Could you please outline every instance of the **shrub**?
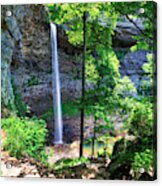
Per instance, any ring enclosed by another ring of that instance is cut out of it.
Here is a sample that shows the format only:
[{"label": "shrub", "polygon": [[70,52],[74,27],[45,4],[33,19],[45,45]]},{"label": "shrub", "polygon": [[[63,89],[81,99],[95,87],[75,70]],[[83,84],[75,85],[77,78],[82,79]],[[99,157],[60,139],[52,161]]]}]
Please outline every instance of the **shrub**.
[{"label": "shrub", "polygon": [[10,155],[19,158],[23,156],[29,156],[37,159],[44,162],[47,158],[47,155],[45,154],[44,147],[45,144],[47,131],[46,126],[44,121],[36,118],[35,117],[31,118],[32,119],[27,118],[9,117],[11,118],[2,119],[2,127],[6,132],[8,137],[6,139],[4,143],[4,148],[9,151]]},{"label": "shrub", "polygon": [[54,170],[67,169],[71,167],[77,166],[85,163],[89,163],[89,159],[84,157],[80,157],[82,158],[74,158],[72,159],[68,158],[64,158],[60,160],[53,165]]},{"label": "shrub", "polygon": [[125,96],[131,97],[136,95],[137,93],[136,89],[133,82],[128,78],[130,77],[124,76],[123,78],[119,80],[119,82],[114,89],[114,93],[115,93],[121,97],[127,97]]},{"label": "shrub", "polygon": [[138,178],[138,177],[140,174],[141,173],[148,172],[152,170],[154,160],[153,157],[153,151],[149,149],[144,150],[146,151],[140,152],[136,152],[134,157],[134,161],[133,161],[132,165],[134,176]]},{"label": "shrub", "polygon": [[[129,112],[128,119],[126,119],[126,124],[125,126],[128,131],[129,135],[133,136],[133,139],[128,139],[124,138],[120,141],[116,143],[115,144],[112,157],[112,161],[110,165],[109,166],[109,170],[111,175],[111,179],[122,179],[120,172],[121,169],[124,173],[124,168],[127,176],[126,179],[130,179],[131,178],[136,179],[140,179],[144,174],[142,173],[148,174],[151,180],[155,179],[156,175],[156,149],[154,142],[155,140],[153,134],[154,117],[153,112],[153,105],[149,100],[148,98],[142,98],[139,100],[132,99],[131,108]],[[128,106],[130,106],[129,104],[128,102]]]},{"label": "shrub", "polygon": [[128,123],[130,133],[140,138],[144,137],[148,137],[152,134],[153,130],[153,105],[147,101],[142,102],[144,103],[140,102],[136,102],[128,120],[127,125]]}]

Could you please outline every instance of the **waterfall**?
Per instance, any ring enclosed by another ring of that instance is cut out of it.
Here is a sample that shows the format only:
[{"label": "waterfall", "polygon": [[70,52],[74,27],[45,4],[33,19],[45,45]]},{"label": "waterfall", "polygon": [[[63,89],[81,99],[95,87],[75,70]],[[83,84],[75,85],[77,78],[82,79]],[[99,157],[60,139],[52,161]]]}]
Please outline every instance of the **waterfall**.
[{"label": "waterfall", "polygon": [[63,127],[62,118],[61,101],[60,85],[59,68],[58,56],[57,45],[57,29],[55,24],[51,23],[51,36],[52,54],[52,77],[53,89],[54,107],[54,121],[55,119],[54,126],[55,130],[54,131],[54,143],[57,144],[62,144],[63,142]]}]

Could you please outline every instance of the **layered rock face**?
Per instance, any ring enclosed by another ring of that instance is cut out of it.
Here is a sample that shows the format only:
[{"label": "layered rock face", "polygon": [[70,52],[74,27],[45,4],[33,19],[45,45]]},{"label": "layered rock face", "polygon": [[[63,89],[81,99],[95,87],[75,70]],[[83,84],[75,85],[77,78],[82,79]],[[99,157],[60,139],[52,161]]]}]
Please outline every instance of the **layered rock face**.
[{"label": "layered rock face", "polygon": [[139,50],[135,52],[131,52],[130,49],[130,47],[136,44],[136,39],[135,41],[134,36],[137,36],[141,34],[140,31],[140,30],[144,31],[143,21],[141,19],[137,19],[135,22],[135,24],[131,23],[126,19],[122,19],[124,20],[118,22],[117,25],[113,39],[113,46],[116,51],[124,54],[124,55],[120,61],[120,73],[122,77],[124,76],[128,76],[134,84],[138,91],[139,90],[141,89],[142,81],[144,80],[148,80],[145,75],[146,75],[144,71],[143,70],[143,64],[147,62],[147,55],[148,51],[144,50]]},{"label": "layered rock face", "polygon": [[[42,114],[52,107],[53,100],[52,95],[52,80],[51,57],[50,29],[46,9],[44,5],[3,5],[2,8],[2,46],[1,44],[2,52],[2,106],[14,105],[14,95],[11,80],[12,78],[13,83],[17,90],[21,92],[24,101],[29,105],[31,112],[37,115],[41,115]],[[80,74],[81,60],[78,56],[82,54],[81,48],[75,48],[69,44],[68,39],[64,31],[60,28],[58,28],[58,42],[60,66],[61,88],[63,100],[70,96],[71,98],[79,96],[81,91],[81,83]],[[146,61],[146,51],[139,51],[139,53],[127,53],[121,63],[121,74],[130,76],[137,86],[139,78],[134,76],[143,73],[141,67]],[[122,50],[131,46],[137,42],[131,37],[139,34],[135,27],[132,23],[124,22],[125,23],[119,22],[113,39],[113,45],[116,50]],[[142,29],[140,20],[138,24]]]},{"label": "layered rock face", "polygon": [[[36,95],[31,95],[32,91],[29,89],[25,90],[28,82],[33,76],[39,80],[39,76],[40,72],[47,74],[50,70],[51,72],[50,51],[49,27],[46,20],[47,18],[47,14],[43,5],[22,5],[4,6],[3,4],[2,9],[2,100],[4,103],[4,105],[8,105],[7,101],[10,100],[12,104],[14,101],[13,89],[11,83],[11,77],[12,77],[14,85],[22,94],[23,98],[30,107],[30,102],[33,101],[33,105],[35,105],[35,101],[31,99],[38,97],[36,96],[40,94],[46,96],[47,92],[51,90],[51,89],[43,87],[37,82],[40,86],[32,92]],[[30,94],[29,98],[28,96]]]},{"label": "layered rock face", "polygon": [[138,50],[140,51],[132,52],[128,52],[125,56],[123,60],[121,62],[120,70],[121,76],[125,76],[125,75],[129,77],[134,84],[138,91],[139,90],[140,90],[142,85],[142,81],[145,80],[149,80],[144,71],[143,70],[143,64],[147,62],[147,54],[148,52],[144,50]]},{"label": "layered rock face", "polygon": [[1,77],[2,77],[1,81],[2,87],[1,91],[2,99],[2,108],[6,106],[10,107],[10,109],[14,110],[14,97],[13,90],[11,82],[11,73],[10,68],[14,51],[16,41],[18,43],[21,38],[21,34],[16,21],[15,17],[11,17],[10,13],[12,12],[9,12],[7,7],[4,6],[2,9],[2,14],[1,19],[2,17],[1,23],[2,23],[1,42],[1,61]]}]

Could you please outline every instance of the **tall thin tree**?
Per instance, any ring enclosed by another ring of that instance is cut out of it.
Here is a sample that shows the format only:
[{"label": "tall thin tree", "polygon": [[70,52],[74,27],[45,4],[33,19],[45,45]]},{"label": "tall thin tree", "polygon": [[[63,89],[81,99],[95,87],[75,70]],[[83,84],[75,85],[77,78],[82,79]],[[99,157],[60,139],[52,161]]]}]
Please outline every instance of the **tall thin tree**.
[{"label": "tall thin tree", "polygon": [[87,12],[84,12],[83,17],[83,54],[82,69],[82,90],[81,105],[81,118],[80,133],[80,157],[84,156],[83,155],[83,151],[84,137],[84,119],[85,111],[84,107],[85,93],[85,70],[86,54],[86,26]]}]

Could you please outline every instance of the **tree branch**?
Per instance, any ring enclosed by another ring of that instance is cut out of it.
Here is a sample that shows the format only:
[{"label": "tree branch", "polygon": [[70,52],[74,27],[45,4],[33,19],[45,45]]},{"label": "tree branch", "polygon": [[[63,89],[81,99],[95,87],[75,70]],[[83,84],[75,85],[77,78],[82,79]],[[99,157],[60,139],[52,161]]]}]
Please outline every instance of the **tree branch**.
[{"label": "tree branch", "polygon": [[154,38],[151,37],[140,28],[135,21],[132,21],[134,20],[130,18],[128,14],[124,13],[120,10],[115,7],[115,8],[119,13],[127,18],[129,22],[131,22],[140,32],[142,34],[148,38],[148,39],[152,40]]}]

